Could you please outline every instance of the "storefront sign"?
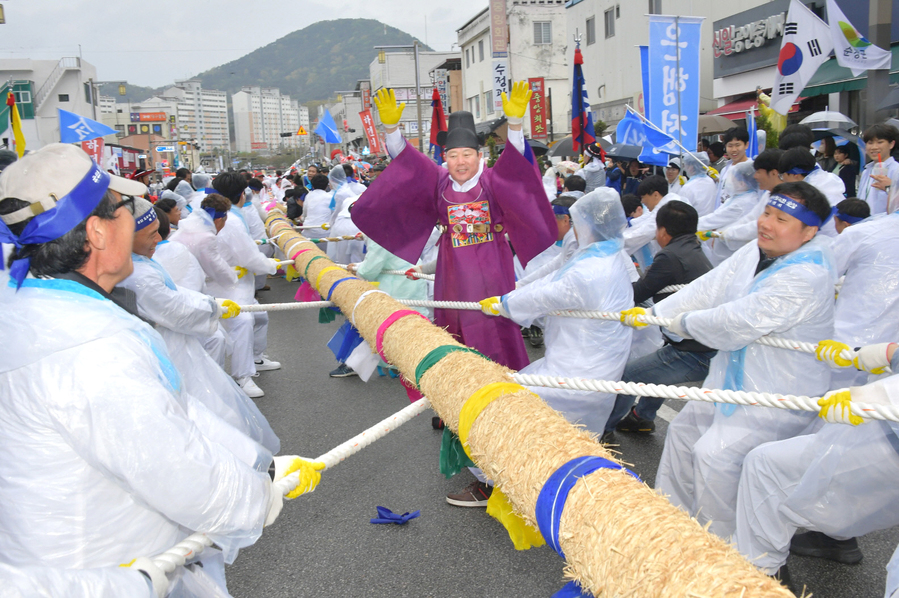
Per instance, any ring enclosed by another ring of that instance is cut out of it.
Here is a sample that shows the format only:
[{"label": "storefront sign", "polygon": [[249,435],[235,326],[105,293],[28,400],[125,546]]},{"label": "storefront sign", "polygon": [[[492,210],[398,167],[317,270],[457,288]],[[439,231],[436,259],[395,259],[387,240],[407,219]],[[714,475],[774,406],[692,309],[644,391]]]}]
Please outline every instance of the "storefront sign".
[{"label": "storefront sign", "polygon": [[543,78],[529,78],[528,81],[532,94],[530,102],[531,127],[531,138],[538,139],[543,139],[547,138],[548,116],[547,114],[545,92],[545,82]]}]

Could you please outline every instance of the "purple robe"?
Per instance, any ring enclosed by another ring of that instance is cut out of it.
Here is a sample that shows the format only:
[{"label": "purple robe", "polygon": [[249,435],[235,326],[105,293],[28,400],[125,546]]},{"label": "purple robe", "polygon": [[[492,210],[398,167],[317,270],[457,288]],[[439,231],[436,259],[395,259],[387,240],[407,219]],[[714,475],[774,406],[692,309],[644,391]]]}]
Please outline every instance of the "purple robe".
[{"label": "purple robe", "polygon": [[[440,237],[435,286],[435,300],[475,301],[512,292],[515,286],[512,250],[504,237],[507,233],[523,266],[555,242],[559,231],[536,168],[509,143],[493,167],[482,172],[478,184],[468,192],[454,192],[448,172],[408,144],[352,207],[352,220],[361,231],[390,252],[413,264],[417,262],[436,223],[447,227]],[[519,327],[511,320],[471,311],[435,309],[435,325],[444,327],[462,343],[476,349],[496,362],[516,370],[523,369],[529,362]]]}]

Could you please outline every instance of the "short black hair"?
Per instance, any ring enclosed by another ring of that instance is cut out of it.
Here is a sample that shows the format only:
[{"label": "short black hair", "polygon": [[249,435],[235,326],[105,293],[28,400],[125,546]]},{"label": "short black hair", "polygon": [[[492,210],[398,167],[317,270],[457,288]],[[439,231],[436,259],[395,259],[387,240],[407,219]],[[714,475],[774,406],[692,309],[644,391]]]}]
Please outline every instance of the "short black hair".
[{"label": "short black hair", "polygon": [[[13,248],[7,267],[11,266],[16,259],[30,258],[30,273],[37,277],[53,277],[78,270],[86,264],[91,254],[87,240],[86,223],[90,217],[95,216],[105,220],[115,220],[117,197],[108,190],[98,204],[86,218],[65,234],[54,240],[38,244],[26,244],[20,249]],[[9,214],[32,204],[29,202],[11,197],[0,200],[0,214]],[[10,232],[19,236],[31,219],[9,225]]]},{"label": "short black hair", "polygon": [[669,191],[669,183],[665,177],[658,175],[652,175],[641,181],[638,186],[636,195],[641,198],[652,193],[657,192],[664,197]]},{"label": "short black hair", "polygon": [[561,206],[569,208],[577,202],[577,198],[567,195],[562,195],[551,201],[551,205],[556,206]]},{"label": "short black hair", "polygon": [[741,141],[748,144],[749,142],[749,134],[746,128],[742,127],[732,127],[725,132],[722,137],[723,144],[727,144],[731,141]]},{"label": "short black hair", "polygon": [[177,168],[175,175],[176,177],[182,179],[186,179],[189,174],[190,176],[191,172],[188,168],[183,167],[178,169]]},{"label": "short black hair", "polygon": [[829,202],[825,196],[814,186],[804,181],[797,182],[787,182],[778,184],[771,192],[771,195],[782,195],[787,196],[797,201],[805,206],[819,217],[823,222],[828,218],[831,213],[831,207]]},{"label": "short black hair", "polygon": [[224,212],[229,212],[231,205],[231,203],[229,199],[217,193],[210,193],[201,201],[201,208],[212,207],[215,211]]},{"label": "short black hair", "polygon": [[244,191],[248,185],[247,181],[237,173],[229,172],[222,172],[212,182],[212,186],[217,192],[226,197],[235,205],[239,202]]},{"label": "short black hair", "polygon": [[724,144],[720,142],[715,142],[710,144],[708,150],[707,148],[707,153],[713,154],[719,158],[725,155],[726,152]]},{"label": "short black hair", "polygon": [[170,198],[164,198],[157,201],[155,205],[166,213],[177,207],[177,203],[174,199]]},{"label": "short black hair", "polygon": [[263,187],[263,182],[258,179],[252,178],[247,183],[247,187],[256,191],[260,191]]},{"label": "short black hair", "polygon": [[636,195],[632,194],[625,194],[620,198],[626,217],[630,218],[642,205],[640,198]]},{"label": "short black hair", "polygon": [[855,198],[849,198],[843,200],[836,205],[838,211],[849,216],[861,218],[866,218],[870,217],[871,213],[869,204],[863,200]]},{"label": "short black hair", "polygon": [[899,141],[899,130],[894,126],[883,123],[879,123],[868,127],[864,132],[863,139],[866,143],[872,140],[877,139],[894,142]]},{"label": "short black hair", "polygon": [[285,199],[294,198],[299,201],[303,201],[305,194],[306,196],[307,191],[305,187],[300,186],[292,188],[286,190],[284,195]]},{"label": "short black hair", "polygon": [[779,170],[779,162],[784,152],[780,149],[774,148],[769,148],[760,153],[753,163],[755,170],[763,170],[768,171],[775,170]]},{"label": "short black hair", "polygon": [[693,235],[697,232],[698,220],[698,214],[692,206],[684,202],[673,199],[660,208],[656,216],[656,224],[657,228],[665,228],[666,232],[673,238],[685,235]]},{"label": "short black hair", "polygon": [[815,140],[813,131],[807,125],[797,124],[789,125],[780,133],[778,147],[783,150],[787,150],[796,147],[802,147],[810,150],[811,145]]},{"label": "short black hair", "polygon": [[309,181],[314,189],[323,190],[327,189],[327,188],[330,183],[328,176],[324,174],[317,174]]},{"label": "short black hair", "polygon": [[579,176],[575,175],[571,175],[565,179],[563,187],[570,191],[579,191],[583,192],[586,191],[586,180]]},{"label": "short black hair", "polygon": [[276,177],[281,177],[282,175],[283,174],[281,170],[276,170],[275,173]]},{"label": "short black hair", "polygon": [[778,164],[778,171],[783,175],[793,168],[799,168],[810,172],[815,169],[817,163],[814,157],[807,148],[801,147],[794,147],[783,152]]},{"label": "short black hair", "polygon": [[158,204],[153,206],[159,223],[158,232],[162,240],[166,240],[170,233],[170,222],[166,211],[160,208]]},{"label": "short black hair", "polygon": [[347,177],[353,177],[355,176],[355,172],[353,168],[350,164],[343,164],[342,167]]}]

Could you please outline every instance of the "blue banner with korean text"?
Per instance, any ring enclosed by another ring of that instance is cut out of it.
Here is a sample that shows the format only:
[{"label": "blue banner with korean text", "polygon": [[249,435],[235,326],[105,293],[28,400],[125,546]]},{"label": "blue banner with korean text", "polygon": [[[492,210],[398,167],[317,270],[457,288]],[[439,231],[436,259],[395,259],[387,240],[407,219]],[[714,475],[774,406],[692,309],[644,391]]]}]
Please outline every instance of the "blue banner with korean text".
[{"label": "blue banner with korean text", "polygon": [[647,106],[647,118],[662,131],[681,143],[689,150],[697,147],[700,85],[700,66],[701,28],[704,17],[692,17],[661,15],[649,15],[649,71],[651,104]]}]

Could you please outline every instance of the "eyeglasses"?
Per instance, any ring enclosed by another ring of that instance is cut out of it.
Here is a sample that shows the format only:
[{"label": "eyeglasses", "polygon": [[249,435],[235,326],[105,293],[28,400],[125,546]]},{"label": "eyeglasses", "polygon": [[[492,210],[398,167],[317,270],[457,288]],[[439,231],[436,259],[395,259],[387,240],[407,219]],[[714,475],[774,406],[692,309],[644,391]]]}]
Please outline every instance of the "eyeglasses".
[{"label": "eyeglasses", "polygon": [[122,195],[122,200],[114,205],[114,212],[122,207],[126,207],[133,216],[135,213],[135,206],[134,208],[135,197]]}]

